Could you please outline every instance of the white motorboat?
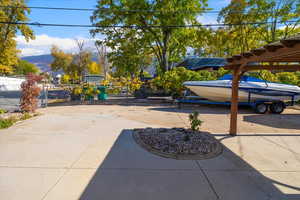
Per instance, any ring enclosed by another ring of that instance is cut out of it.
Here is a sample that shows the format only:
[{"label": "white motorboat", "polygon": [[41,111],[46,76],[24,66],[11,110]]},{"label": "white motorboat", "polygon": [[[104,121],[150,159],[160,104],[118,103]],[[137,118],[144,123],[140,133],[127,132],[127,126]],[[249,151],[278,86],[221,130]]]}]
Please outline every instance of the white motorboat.
[{"label": "white motorboat", "polygon": [[[239,84],[239,102],[246,102],[269,101],[280,101],[284,102],[289,101],[295,101],[300,100],[300,87],[293,85],[284,84],[269,82],[259,79],[252,77],[247,76],[243,76]],[[184,82],[184,86],[189,89],[197,95],[203,98],[207,99],[211,101],[222,102],[227,102],[231,101],[231,97],[232,89],[231,91],[232,83],[232,75],[226,75],[218,80],[212,81],[192,81]]]}]

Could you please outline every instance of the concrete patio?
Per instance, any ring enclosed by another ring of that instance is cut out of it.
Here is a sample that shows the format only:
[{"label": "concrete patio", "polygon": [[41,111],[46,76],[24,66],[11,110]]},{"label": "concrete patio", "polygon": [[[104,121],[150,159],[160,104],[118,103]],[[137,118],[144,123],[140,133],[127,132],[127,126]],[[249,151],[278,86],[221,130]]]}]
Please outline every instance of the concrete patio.
[{"label": "concrete patio", "polygon": [[[208,130],[224,144],[224,152],[216,158],[198,161],[182,161],[163,158],[149,153],[138,146],[134,141],[131,134],[132,128],[153,127],[187,126],[186,121],[188,111],[172,112],[161,107],[100,105],[94,106],[75,106],[53,107],[40,110],[43,115],[20,123],[6,130],[0,130],[0,199],[9,200],[27,199],[32,200],[73,200],[77,199],[92,200],[96,199],[115,200],[119,199],[138,200],[163,200],[167,199],[178,200],[186,199],[193,200],[213,200],[217,199],[232,200],[300,199],[300,129],[276,129],[276,125],[270,129],[277,134],[271,132],[261,133],[244,133],[236,137],[229,137],[223,132],[212,132],[210,128],[226,122],[228,116],[226,112],[218,114],[219,120],[205,122],[203,129]],[[217,114],[206,112],[206,118],[212,117]],[[239,119],[243,120],[252,116],[247,114]],[[252,130],[253,121],[248,120],[249,126]],[[269,130],[266,124],[260,126],[265,130]],[[283,130],[287,132],[278,133]]]}]

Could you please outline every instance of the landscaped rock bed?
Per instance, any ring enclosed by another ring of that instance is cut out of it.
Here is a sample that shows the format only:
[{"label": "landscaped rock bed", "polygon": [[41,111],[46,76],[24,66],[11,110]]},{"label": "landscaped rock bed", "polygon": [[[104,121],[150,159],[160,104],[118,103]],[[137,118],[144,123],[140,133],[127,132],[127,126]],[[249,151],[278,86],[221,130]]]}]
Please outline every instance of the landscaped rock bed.
[{"label": "landscaped rock bed", "polygon": [[140,146],[144,148],[150,152],[158,155],[164,157],[183,160],[198,160],[211,158],[217,156],[222,152],[223,148],[221,143],[217,140],[210,134],[206,132],[200,132],[182,128],[146,128],[144,129],[134,129],[133,136],[135,140]]}]

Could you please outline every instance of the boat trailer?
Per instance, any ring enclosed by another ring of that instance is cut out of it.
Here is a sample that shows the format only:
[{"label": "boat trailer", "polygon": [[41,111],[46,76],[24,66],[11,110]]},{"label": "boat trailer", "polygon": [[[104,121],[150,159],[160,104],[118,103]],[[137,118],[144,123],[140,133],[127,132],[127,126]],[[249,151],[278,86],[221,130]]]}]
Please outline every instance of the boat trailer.
[{"label": "boat trailer", "polygon": [[[283,102],[283,101],[264,99],[266,100],[253,100],[251,99],[251,95],[257,93],[256,89],[252,91],[249,90],[248,95],[248,101],[246,102],[239,102],[238,105],[241,106],[249,106],[253,109],[255,113],[262,114],[264,114],[269,110],[271,113],[278,114],[282,113],[286,107],[295,105],[295,96],[300,94],[299,93],[289,92],[285,92],[285,94],[283,95],[271,95],[274,96],[287,96],[291,98],[290,101]],[[226,102],[221,102],[211,101],[207,99],[202,98],[198,96],[182,96],[184,97],[180,99],[176,99],[175,102],[178,106],[179,110],[182,106],[182,104],[197,104],[216,105],[225,105],[230,106],[231,102],[230,101]]]}]

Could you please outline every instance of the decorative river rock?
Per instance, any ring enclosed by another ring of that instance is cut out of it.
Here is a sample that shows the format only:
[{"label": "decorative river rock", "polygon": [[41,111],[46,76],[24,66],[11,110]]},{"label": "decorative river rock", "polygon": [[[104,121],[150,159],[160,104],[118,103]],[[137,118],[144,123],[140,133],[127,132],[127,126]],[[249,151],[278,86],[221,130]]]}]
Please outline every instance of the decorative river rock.
[{"label": "decorative river rock", "polygon": [[144,129],[134,129],[133,136],[136,142],[141,146],[150,152],[158,155],[164,157],[183,160],[197,160],[206,159],[218,156],[222,152],[223,148],[221,143],[217,140],[210,134],[206,132],[200,132],[182,128],[173,128],[169,129],[165,128],[146,128]]},{"label": "decorative river rock", "polygon": [[223,150],[222,144],[217,140],[210,134],[206,132],[200,132],[182,128],[173,128],[169,129],[165,128],[147,128],[143,129],[134,129],[133,133],[133,137],[138,144],[150,152],[158,155],[164,157],[182,160],[198,160],[212,158],[219,155]]}]

